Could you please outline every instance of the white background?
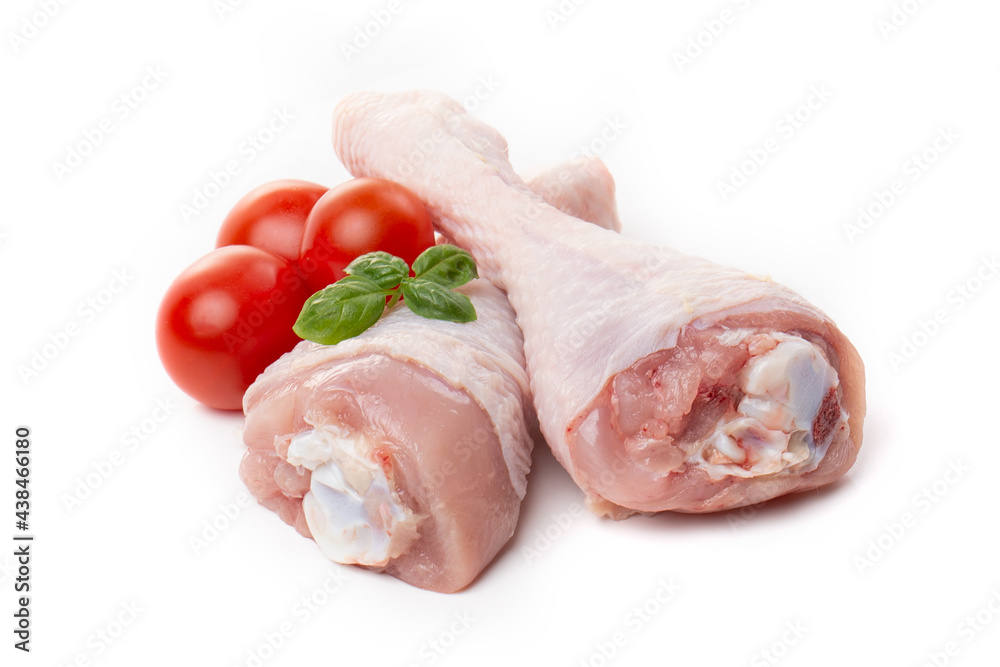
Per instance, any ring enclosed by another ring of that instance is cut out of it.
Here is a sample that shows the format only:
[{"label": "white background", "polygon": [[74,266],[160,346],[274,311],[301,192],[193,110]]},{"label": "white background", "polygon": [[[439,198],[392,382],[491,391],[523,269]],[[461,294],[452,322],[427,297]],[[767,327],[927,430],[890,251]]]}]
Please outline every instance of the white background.
[{"label": "white background", "polygon": [[[1,548],[3,665],[254,665],[253,653],[266,665],[694,665],[995,664],[1000,651],[1000,544],[996,507],[998,281],[988,263],[1000,247],[996,190],[1000,141],[1000,4],[986,0],[907,3],[892,29],[893,1],[861,1],[570,2],[531,2],[407,1],[349,63],[342,47],[389,2],[247,1],[226,12],[222,3],[50,2],[8,0],[0,14],[2,106],[0,263],[3,291],[2,443],[11,451],[17,424],[32,427],[32,654],[13,650],[13,546]],[[582,495],[544,447],[538,448],[518,531],[508,547],[469,590],[452,596],[423,592],[387,576],[337,566],[263,507],[242,503],[240,416],[209,411],[177,391],[159,365],[153,341],[154,310],[173,276],[211,248],[222,217],[246,190],[276,178],[301,178],[331,185],[348,178],[331,150],[331,107],[351,90],[432,87],[464,100],[505,134],[517,169],[568,160],[589,144],[615,173],[625,234],[773,276],[827,311],[853,340],[867,363],[869,408],[864,445],[856,467],[834,487],[724,515],[665,515],[616,523],[577,512]],[[778,149],[725,201],[717,187],[771,137]],[[3,455],[0,534],[7,545],[13,531],[13,455]],[[241,170],[187,221],[181,211],[231,159]],[[853,239],[844,230],[896,180],[903,193]],[[244,141],[266,127],[277,108],[295,119],[250,160]],[[112,130],[67,174],[56,166],[107,118]],[[626,127],[609,142],[594,141],[610,121]],[[74,323],[79,331],[55,352],[52,341]],[[43,349],[50,353],[35,375],[23,371]],[[783,118],[798,111],[803,120],[792,134]],[[140,100],[124,117],[121,95]],[[320,601],[307,615],[301,599]]]}]

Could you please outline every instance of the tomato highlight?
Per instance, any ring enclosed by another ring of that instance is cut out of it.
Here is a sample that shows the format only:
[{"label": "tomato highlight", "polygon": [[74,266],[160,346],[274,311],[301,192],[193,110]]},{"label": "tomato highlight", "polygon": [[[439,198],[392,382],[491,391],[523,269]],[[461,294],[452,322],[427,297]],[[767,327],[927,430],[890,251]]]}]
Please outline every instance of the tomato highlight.
[{"label": "tomato highlight", "polygon": [[183,391],[205,405],[223,410],[239,410],[246,390],[262,371],[282,354],[292,349],[299,340],[291,329],[310,291],[289,261],[272,253],[251,246],[235,245],[214,250],[183,271],[167,290],[157,315],[156,334],[159,355],[170,377]]},{"label": "tomato highlight", "polygon": [[293,262],[297,261],[306,220],[315,203],[328,191],[326,187],[306,181],[286,179],[275,181],[259,186],[240,199],[223,221],[216,242],[216,248],[232,245],[250,245],[273,253]]},{"label": "tomato highlight", "polygon": [[307,219],[299,254],[299,263],[312,288],[317,291],[344,277],[344,268],[358,256],[377,251],[385,251],[411,264],[421,252],[434,245],[434,233],[429,212],[419,198],[403,186],[391,181],[375,178],[358,178],[331,189],[317,201]]}]

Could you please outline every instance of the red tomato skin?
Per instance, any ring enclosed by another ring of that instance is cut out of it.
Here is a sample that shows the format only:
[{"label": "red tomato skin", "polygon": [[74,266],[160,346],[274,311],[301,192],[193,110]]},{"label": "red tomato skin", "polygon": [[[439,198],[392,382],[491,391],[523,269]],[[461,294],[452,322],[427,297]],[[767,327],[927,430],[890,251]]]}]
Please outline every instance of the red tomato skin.
[{"label": "red tomato skin", "polygon": [[306,181],[288,179],[269,182],[254,189],[237,202],[223,222],[216,241],[216,248],[232,245],[249,245],[263,249],[292,261],[297,261],[306,219],[316,202],[328,191],[326,187]]},{"label": "red tomato skin", "polygon": [[374,178],[358,178],[331,189],[317,201],[307,219],[299,254],[299,265],[313,290],[319,290],[344,277],[343,269],[359,255],[379,250],[401,257],[410,265],[422,251],[434,245],[434,233],[430,215],[423,203],[407,188],[389,180]]},{"label": "red tomato skin", "polygon": [[167,290],[157,314],[156,335],[159,356],[169,376],[188,395],[209,407],[226,410],[241,410],[244,392],[265,368],[300,341],[291,329],[309,292],[292,263],[281,257],[255,247],[236,245],[214,250],[183,271]]}]

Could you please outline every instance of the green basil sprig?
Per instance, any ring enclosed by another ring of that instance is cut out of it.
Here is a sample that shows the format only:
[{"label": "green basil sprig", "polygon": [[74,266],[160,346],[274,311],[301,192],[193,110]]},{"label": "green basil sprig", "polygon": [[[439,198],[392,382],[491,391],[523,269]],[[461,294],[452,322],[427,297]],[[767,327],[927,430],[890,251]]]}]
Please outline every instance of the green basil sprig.
[{"label": "green basil sprig", "polygon": [[382,251],[373,252],[358,257],[346,267],[344,278],[312,295],[305,303],[292,330],[301,338],[329,346],[360,334],[378,321],[386,310],[393,308],[400,299],[415,313],[426,318],[462,323],[477,320],[475,308],[467,296],[452,290],[478,277],[476,263],[468,252],[453,245],[446,244],[430,247],[413,262],[414,277],[409,276],[409,268],[404,260]]}]

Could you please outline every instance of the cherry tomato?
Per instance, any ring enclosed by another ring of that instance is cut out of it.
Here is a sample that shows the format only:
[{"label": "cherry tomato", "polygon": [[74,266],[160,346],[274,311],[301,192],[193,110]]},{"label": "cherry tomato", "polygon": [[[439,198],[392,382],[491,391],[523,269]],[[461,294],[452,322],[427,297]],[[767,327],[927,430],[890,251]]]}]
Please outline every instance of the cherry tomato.
[{"label": "cherry tomato", "polygon": [[291,261],[297,261],[306,218],[316,202],[328,191],[327,187],[305,181],[288,179],[270,182],[256,188],[243,197],[233,208],[224,220],[217,238],[216,247],[244,244],[264,249]]},{"label": "cherry tomato", "polygon": [[173,381],[190,396],[210,407],[231,410],[241,409],[243,396],[249,386],[266,367],[299,341],[292,328],[304,302],[310,293],[291,262],[267,251],[244,245],[235,245],[214,250],[183,271],[168,289],[158,312],[156,330],[158,351],[164,366]]},{"label": "cherry tomato", "polygon": [[314,290],[319,290],[345,276],[343,269],[359,255],[379,250],[398,256],[411,264],[421,252],[434,244],[434,235],[430,216],[425,206],[410,190],[392,181],[374,178],[358,178],[333,188],[319,199],[308,216],[299,255],[299,264]]}]

